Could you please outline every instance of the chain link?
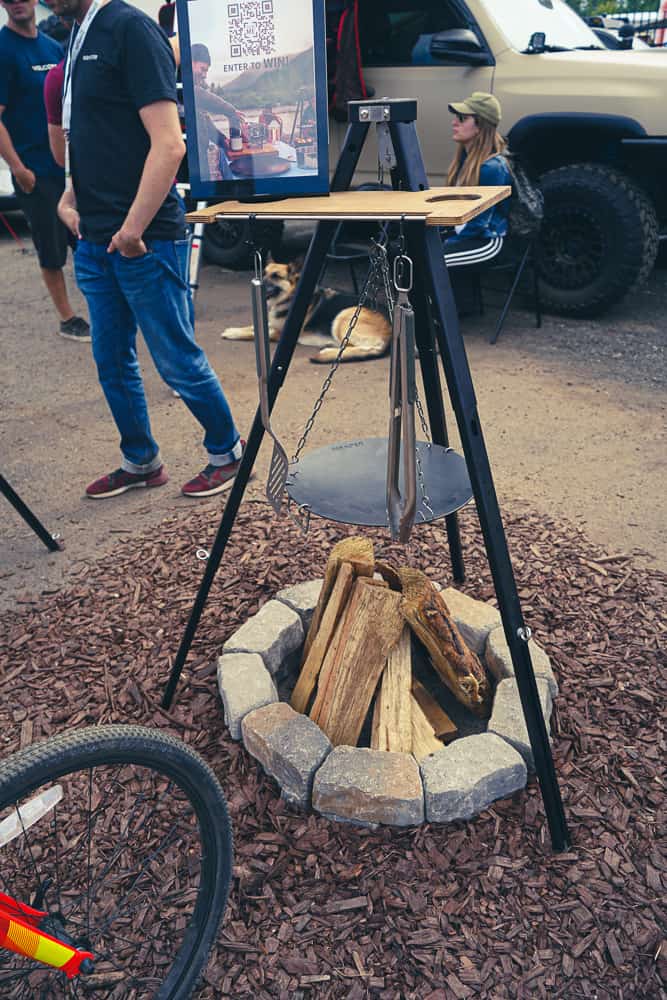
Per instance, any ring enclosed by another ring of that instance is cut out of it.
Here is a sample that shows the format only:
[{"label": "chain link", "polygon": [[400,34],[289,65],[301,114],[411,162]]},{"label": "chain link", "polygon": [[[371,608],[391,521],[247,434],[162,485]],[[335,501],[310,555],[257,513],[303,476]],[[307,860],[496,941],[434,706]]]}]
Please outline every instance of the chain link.
[{"label": "chain link", "polygon": [[381,270],[380,257],[386,260],[386,248],[380,243],[373,240],[374,248],[371,252],[371,262],[358,303],[341,344],[310,415],[306,423],[290,465],[298,464],[299,459],[335,375],[341,363],[343,354],[349,342],[362,310],[366,302],[375,292],[376,287],[379,283]]},{"label": "chain link", "polygon": [[[379,288],[383,288],[389,320],[393,323],[395,300],[393,281],[389,264],[385,233],[379,240],[374,240],[370,266],[356,308],[340,346],[309,417],[290,464],[296,466],[339,367],[345,350],[349,343],[363,307],[370,298],[376,301]],[[424,522],[435,517],[426,489],[425,480],[419,449],[416,447],[416,462],[418,478],[422,501],[418,513],[419,518]],[[418,389],[416,395],[416,405],[421,427],[430,449],[432,441]]]}]

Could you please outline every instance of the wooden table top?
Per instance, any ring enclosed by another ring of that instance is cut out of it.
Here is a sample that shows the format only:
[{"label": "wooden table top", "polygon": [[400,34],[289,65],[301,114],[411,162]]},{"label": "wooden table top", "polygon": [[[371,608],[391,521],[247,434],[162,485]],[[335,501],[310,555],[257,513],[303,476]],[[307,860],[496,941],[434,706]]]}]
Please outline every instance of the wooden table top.
[{"label": "wooden table top", "polygon": [[220,218],[247,218],[251,216],[276,219],[356,219],[381,220],[390,218],[399,219],[425,220],[427,225],[440,226],[453,226],[463,224],[511,195],[510,186],[481,186],[477,187],[439,187],[417,192],[401,191],[351,191],[335,192],[326,196],[304,197],[291,197],[271,202],[248,203],[236,201],[226,201],[188,214],[187,219],[191,222],[211,223]]}]

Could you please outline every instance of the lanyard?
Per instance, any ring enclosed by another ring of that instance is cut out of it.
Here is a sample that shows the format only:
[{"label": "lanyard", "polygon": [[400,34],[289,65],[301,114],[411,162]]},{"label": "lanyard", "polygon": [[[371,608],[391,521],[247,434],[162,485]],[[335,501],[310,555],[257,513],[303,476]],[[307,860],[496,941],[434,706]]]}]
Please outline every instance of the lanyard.
[{"label": "lanyard", "polygon": [[66,60],[64,74],[62,117],[62,125],[65,135],[69,134],[71,122],[72,96],[72,77],[75,65],[91,25],[100,8],[100,0],[94,0],[89,9],[75,36],[70,38]]}]

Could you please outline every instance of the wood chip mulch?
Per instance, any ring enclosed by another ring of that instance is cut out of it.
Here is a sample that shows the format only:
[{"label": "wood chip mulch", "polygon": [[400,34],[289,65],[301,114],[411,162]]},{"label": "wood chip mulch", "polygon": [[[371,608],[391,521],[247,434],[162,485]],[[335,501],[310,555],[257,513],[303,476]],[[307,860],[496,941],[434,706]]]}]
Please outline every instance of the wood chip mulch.
[{"label": "wood chip mulch", "polygon": [[[228,796],[236,840],[235,877],[225,922],[198,998],[275,998],[419,998],[423,1000],[536,1000],[666,1000],[667,992],[665,809],[666,575],[638,568],[627,554],[602,552],[575,529],[523,511],[504,514],[525,619],[552,659],[561,689],[554,715],[554,755],[574,846],[565,854],[552,854],[537,783],[467,823],[406,830],[363,830],[299,813],[281,801],[276,786],[226,733],[215,677],[215,659],[227,637],[281,587],[321,575],[331,545],[349,531],[341,526],[315,520],[306,538],[287,520],[273,521],[265,504],[248,501],[242,508],[204,615],[171,713],[163,713],[158,704],[203,571],[194,550],[211,546],[220,514],[216,505],[166,520],[158,534],[118,543],[112,556],[81,568],[74,584],[56,594],[18,597],[17,610],[2,616],[0,634],[0,737],[2,754],[70,726],[132,720],[169,730],[196,747],[216,770]],[[461,517],[467,573],[464,590],[480,600],[495,600],[475,512],[468,510]],[[409,556],[414,564],[445,585],[452,582],[443,527],[417,528]],[[372,532],[378,556],[395,554],[384,532]]]}]

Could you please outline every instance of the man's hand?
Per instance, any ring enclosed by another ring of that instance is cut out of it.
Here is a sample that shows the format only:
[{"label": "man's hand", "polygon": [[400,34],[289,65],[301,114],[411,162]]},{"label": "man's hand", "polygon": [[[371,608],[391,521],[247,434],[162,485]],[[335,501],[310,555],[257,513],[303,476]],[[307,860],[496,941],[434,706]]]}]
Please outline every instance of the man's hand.
[{"label": "man's hand", "polygon": [[73,190],[69,188],[64,191],[60,199],[57,210],[58,216],[66,227],[79,239],[81,239],[80,226],[80,216],[76,207],[76,202]]},{"label": "man's hand", "polygon": [[31,194],[35,188],[36,182],[36,176],[34,172],[25,166],[23,166],[13,174],[19,187],[25,194]]},{"label": "man's hand", "polygon": [[117,251],[124,257],[129,258],[135,258],[144,255],[148,252],[146,245],[140,235],[128,233],[122,226],[119,231],[114,234],[107,248],[107,252],[110,253]]}]

